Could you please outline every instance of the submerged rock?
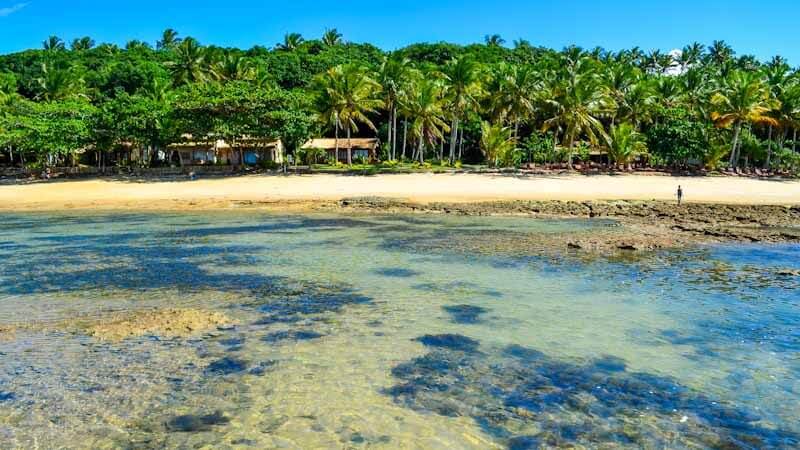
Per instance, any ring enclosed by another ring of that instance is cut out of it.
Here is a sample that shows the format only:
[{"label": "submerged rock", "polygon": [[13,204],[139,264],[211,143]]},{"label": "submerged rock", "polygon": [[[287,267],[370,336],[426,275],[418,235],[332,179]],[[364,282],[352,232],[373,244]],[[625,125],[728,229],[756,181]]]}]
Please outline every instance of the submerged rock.
[{"label": "submerged rock", "polygon": [[301,341],[318,339],[326,335],[317,332],[304,330],[292,330],[290,331],[280,331],[271,333],[265,336],[262,340],[268,343],[277,343],[285,341]]},{"label": "submerged rock", "polygon": [[482,321],[481,316],[487,313],[489,310],[482,307],[470,305],[452,305],[450,306],[443,306],[443,309],[450,315],[453,322],[460,324],[474,324]]},{"label": "submerged rock", "polygon": [[374,272],[380,275],[388,277],[401,278],[410,278],[419,275],[419,272],[410,269],[402,268],[382,268],[380,269],[376,269]]},{"label": "submerged rock", "polygon": [[243,372],[248,368],[248,363],[244,360],[238,358],[226,357],[209,364],[205,371],[207,374],[218,375],[226,375]]},{"label": "submerged rock", "polygon": [[416,410],[450,417],[465,416],[474,418],[482,428],[514,449],[550,447],[615,448],[796,448],[800,443],[800,432],[764,426],[752,411],[714,399],[685,387],[673,379],[649,373],[627,371],[625,361],[617,357],[607,356],[585,363],[552,358],[536,350],[518,346],[510,346],[498,352],[482,353],[462,351],[463,346],[451,343],[464,341],[449,335],[419,337],[433,347],[431,352],[395,367],[391,372],[400,382],[384,392],[398,403]]},{"label": "submerged rock", "polygon": [[478,341],[462,335],[454,334],[441,334],[439,335],[425,335],[414,340],[416,340],[429,347],[445,348],[446,349],[467,352],[476,352],[479,345]]},{"label": "submerged rock", "polygon": [[225,416],[222,412],[218,411],[208,415],[185,415],[177,416],[169,420],[165,424],[167,430],[175,432],[196,432],[211,431],[214,426],[224,425],[230,423],[230,419]]}]

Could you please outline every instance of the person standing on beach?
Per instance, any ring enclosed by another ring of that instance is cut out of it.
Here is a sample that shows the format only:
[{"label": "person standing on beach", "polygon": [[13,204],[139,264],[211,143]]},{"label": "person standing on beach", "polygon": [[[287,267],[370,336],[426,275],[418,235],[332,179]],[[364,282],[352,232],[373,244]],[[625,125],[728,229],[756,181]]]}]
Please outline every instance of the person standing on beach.
[{"label": "person standing on beach", "polygon": [[677,197],[679,207],[682,203],[683,197],[683,190],[681,186],[679,184],[677,191]]}]

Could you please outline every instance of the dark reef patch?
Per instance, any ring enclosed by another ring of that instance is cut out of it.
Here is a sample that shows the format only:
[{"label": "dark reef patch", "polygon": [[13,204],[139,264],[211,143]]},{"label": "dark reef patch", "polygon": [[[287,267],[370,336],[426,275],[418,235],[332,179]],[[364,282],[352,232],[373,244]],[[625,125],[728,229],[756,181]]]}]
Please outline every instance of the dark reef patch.
[{"label": "dark reef patch", "polygon": [[213,362],[205,369],[206,374],[213,375],[229,375],[244,372],[248,367],[248,362],[238,358],[226,357]]},{"label": "dark reef patch", "polygon": [[15,394],[11,392],[6,392],[0,391],[0,402],[11,401],[15,400],[16,398]]},{"label": "dark reef patch", "polygon": [[398,278],[411,278],[420,275],[420,273],[416,271],[410,269],[402,268],[380,268],[375,270],[374,269],[374,273],[387,277]]},{"label": "dark reef patch", "polygon": [[442,293],[446,294],[451,293],[473,296],[485,296],[495,298],[499,298],[503,296],[503,294],[497,290],[484,288],[474,283],[461,281],[452,281],[454,282],[442,283],[423,283],[412,286],[413,289],[429,292]]},{"label": "dark reef patch", "polygon": [[222,412],[218,411],[211,414],[205,415],[184,415],[173,417],[164,423],[168,431],[177,432],[184,432],[188,433],[210,431],[216,426],[223,425],[230,423],[230,419],[225,416]]},{"label": "dark reef patch", "polygon": [[262,341],[269,343],[279,343],[287,341],[304,341],[318,339],[326,335],[317,332],[304,330],[291,330],[289,331],[280,331],[271,333],[263,337]]},{"label": "dark reef patch", "polygon": [[424,345],[430,347],[442,348],[452,350],[464,352],[476,352],[479,345],[478,341],[462,335],[454,334],[441,334],[439,335],[425,335],[415,339]]},{"label": "dark reef patch", "polygon": [[673,379],[648,373],[627,371],[624,361],[617,357],[606,356],[584,364],[551,358],[536,350],[514,345],[488,354],[473,352],[475,346],[449,344],[452,338],[440,336],[418,338],[435,348],[427,354],[392,368],[392,373],[400,382],[384,392],[398,403],[416,410],[451,417],[472,416],[484,429],[514,449],[579,446],[592,448],[614,446],[653,448],[798,448],[800,436],[797,432],[761,426],[758,415],[739,406],[719,401],[685,387]]},{"label": "dark reef patch", "polygon": [[471,305],[449,305],[442,308],[450,315],[453,322],[460,324],[474,324],[482,322],[483,320],[481,316],[489,312],[489,310],[485,308]]}]

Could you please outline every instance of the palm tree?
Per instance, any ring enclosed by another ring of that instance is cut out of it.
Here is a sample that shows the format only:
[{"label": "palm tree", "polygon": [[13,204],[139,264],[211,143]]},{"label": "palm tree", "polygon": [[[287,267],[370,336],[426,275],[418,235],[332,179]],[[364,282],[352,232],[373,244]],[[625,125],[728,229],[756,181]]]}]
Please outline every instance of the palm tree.
[{"label": "palm tree", "polygon": [[487,46],[491,46],[498,47],[502,46],[505,42],[505,41],[501,36],[497,34],[492,34],[494,35],[486,35],[484,39]]},{"label": "palm tree", "polygon": [[338,32],[339,31],[335,28],[331,29],[327,29],[323,35],[322,41],[325,45],[330,47],[339,45],[343,43],[342,34]]},{"label": "palm tree", "polygon": [[481,131],[480,148],[488,163],[496,167],[509,165],[510,161],[510,157],[516,147],[516,142],[512,135],[512,130],[499,124],[493,125],[486,121],[481,123]]},{"label": "palm tree", "polygon": [[358,132],[358,124],[363,123],[374,131],[378,130],[367,115],[373,113],[384,103],[376,96],[380,88],[379,84],[368,76],[366,70],[356,65],[346,65],[332,68],[316,79],[316,88],[317,92],[316,103],[324,122],[333,123],[336,130],[336,155],[338,159],[338,130],[340,126],[345,128],[347,135],[347,143],[348,149],[347,164],[352,165],[352,151],[351,132]]},{"label": "palm tree", "polygon": [[646,77],[641,77],[635,82],[624,92],[620,102],[618,104],[618,114],[625,120],[631,122],[636,130],[639,130],[641,125],[650,121],[651,116],[655,107],[658,102],[658,97],[656,87],[658,82]]},{"label": "palm tree", "polygon": [[36,79],[39,91],[36,97],[37,100],[50,101],[70,99],[84,96],[82,92],[83,84],[83,80],[78,77],[70,70],[52,68],[44,62],[41,67],[42,76]]},{"label": "palm tree", "polygon": [[175,49],[174,60],[167,63],[170,69],[173,77],[173,81],[175,85],[188,84],[207,80],[206,65],[206,55],[204,50],[196,40],[192,38],[185,38]]},{"label": "palm tree", "polygon": [[179,35],[177,31],[171,28],[169,28],[163,31],[161,39],[157,43],[157,49],[162,50],[168,50],[174,48],[181,43],[182,39],[178,37]]},{"label": "palm tree", "polygon": [[683,48],[677,62],[681,65],[682,72],[684,72],[701,61],[703,55],[704,47],[699,42],[695,42],[684,47]]},{"label": "palm tree", "polygon": [[609,134],[609,146],[608,151],[609,159],[615,164],[619,166],[624,166],[629,169],[631,164],[636,157],[647,153],[646,138],[636,130],[635,126],[629,123],[622,123],[614,126]]},{"label": "palm tree", "polygon": [[446,96],[452,117],[451,133],[449,149],[449,161],[452,165],[454,161],[460,123],[466,111],[476,106],[483,93],[481,67],[475,62],[469,58],[452,59],[444,68],[444,73],[447,86]]},{"label": "palm tree", "polygon": [[139,40],[131,40],[126,43],[125,49],[128,51],[134,51],[147,50],[151,49],[151,45],[149,43]]},{"label": "palm tree", "polygon": [[728,44],[721,40],[715,40],[708,49],[708,57],[711,62],[712,63],[718,66],[722,66],[726,63],[730,61],[735,54],[733,50]]},{"label": "palm tree", "polygon": [[518,143],[519,133],[519,125],[534,113],[536,96],[541,89],[538,75],[531,66],[522,66],[502,64],[496,74],[495,91],[490,93],[493,113],[496,119],[513,124],[513,131],[514,141]]},{"label": "palm tree", "polygon": [[95,41],[87,36],[86,37],[78,38],[74,39],[71,44],[71,49],[74,51],[83,51],[91,49],[95,46]]},{"label": "palm tree", "polygon": [[275,45],[280,50],[289,51],[293,51],[297,49],[305,40],[300,33],[287,33],[284,37],[283,42]]},{"label": "palm tree", "polygon": [[49,51],[60,51],[65,50],[65,45],[64,41],[60,38],[56,36],[51,36],[42,43],[44,50]]},{"label": "palm tree", "polygon": [[213,78],[219,81],[244,80],[252,80],[255,76],[255,71],[253,61],[248,58],[231,52],[225,54],[211,65],[210,73]]},{"label": "palm tree", "polygon": [[445,103],[443,97],[444,88],[442,81],[431,77],[423,77],[413,84],[403,104],[405,115],[411,119],[411,131],[417,142],[417,157],[420,163],[424,162],[425,142],[431,146],[438,140],[443,138],[445,132],[449,131],[449,127],[445,121]]},{"label": "palm tree", "polygon": [[380,85],[385,109],[389,112],[388,130],[389,158],[393,160],[397,159],[396,149],[397,139],[397,116],[400,99],[403,95],[408,84],[412,69],[408,59],[396,59],[386,57],[383,61],[377,73],[377,80]]},{"label": "palm tree", "polygon": [[779,106],[771,96],[769,90],[759,74],[750,72],[736,71],[724,83],[712,97],[711,102],[713,110],[711,117],[717,127],[726,128],[733,126],[733,135],[729,165],[735,168],[738,164],[739,157],[738,146],[742,125],[748,123],[764,124],[776,126],[778,121],[768,115]]},{"label": "palm tree", "polygon": [[[787,80],[783,87],[775,92],[775,98],[779,104],[773,113],[773,117],[778,121],[781,132],[778,141],[778,148],[783,148],[784,142],[790,129],[793,130],[793,150],[796,150],[797,132],[798,126],[800,126],[800,81],[795,78],[791,81]],[[770,162],[772,151],[771,141],[769,145],[768,157],[766,163],[766,168],[770,169]],[[770,126],[770,139],[772,132],[772,126]]]},{"label": "palm tree", "polygon": [[592,60],[583,57],[573,66],[568,66],[566,80],[556,80],[556,84],[550,86],[549,93],[545,101],[546,105],[550,107],[550,118],[544,121],[543,131],[559,127],[563,128],[565,133],[564,138],[569,150],[568,166],[572,167],[572,153],[576,139],[583,134],[587,136],[592,144],[597,144],[601,138],[607,141],[608,137],[600,118],[611,113],[615,105],[606,87],[602,84],[599,76],[592,66]]}]

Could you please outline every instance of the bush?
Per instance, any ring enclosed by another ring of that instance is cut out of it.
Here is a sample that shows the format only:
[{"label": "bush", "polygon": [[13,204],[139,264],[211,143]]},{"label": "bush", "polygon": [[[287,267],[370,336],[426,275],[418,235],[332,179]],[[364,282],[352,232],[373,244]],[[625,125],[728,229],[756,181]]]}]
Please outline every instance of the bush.
[{"label": "bush", "polygon": [[800,153],[793,152],[789,147],[774,151],[773,158],[773,166],[779,170],[785,172],[790,172],[794,174],[800,174]]},{"label": "bush", "polygon": [[647,145],[652,156],[651,161],[658,161],[666,165],[687,165],[691,163],[699,163],[705,160],[705,155],[710,143],[708,138],[711,131],[708,124],[694,120],[689,113],[681,109],[673,109],[665,112],[664,116],[658,124],[652,126],[646,131]]}]

